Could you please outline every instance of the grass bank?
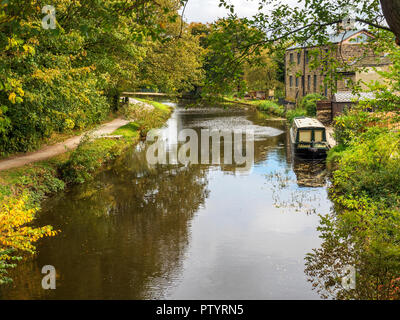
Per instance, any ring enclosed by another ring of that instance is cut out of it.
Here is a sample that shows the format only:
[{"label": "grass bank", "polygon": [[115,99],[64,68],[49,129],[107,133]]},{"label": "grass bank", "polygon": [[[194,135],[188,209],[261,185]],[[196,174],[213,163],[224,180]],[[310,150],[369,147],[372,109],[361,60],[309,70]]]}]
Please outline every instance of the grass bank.
[{"label": "grass bank", "polygon": [[260,111],[276,117],[288,119],[286,120],[290,123],[293,123],[293,120],[298,117],[302,117],[306,116],[311,117],[316,117],[317,112],[316,109],[317,101],[325,99],[322,95],[316,94],[309,94],[302,99],[298,104],[295,109],[286,111],[284,107],[280,105],[275,101],[269,100],[246,100],[237,98],[225,97],[224,100],[229,103],[236,103],[252,107]]},{"label": "grass bank", "polygon": [[122,154],[129,147],[133,146],[146,136],[149,130],[161,127],[168,119],[172,111],[170,107],[157,102],[140,99],[141,101],[152,105],[154,109],[146,109],[133,105],[123,105],[120,111],[126,118],[135,120],[118,129],[108,137],[92,140],[87,135],[76,149],[54,158],[17,168],[0,172],[0,284],[11,280],[6,277],[6,269],[15,266],[15,261],[20,259],[17,255],[25,251],[34,252],[34,242],[45,235],[54,235],[49,227],[45,229],[33,229],[38,233],[42,232],[42,236],[25,238],[31,250],[23,250],[24,246],[20,247],[15,241],[15,235],[26,229],[26,224],[33,221],[35,213],[39,210],[41,202],[47,197],[63,190],[70,185],[83,183],[93,178],[95,174]]}]

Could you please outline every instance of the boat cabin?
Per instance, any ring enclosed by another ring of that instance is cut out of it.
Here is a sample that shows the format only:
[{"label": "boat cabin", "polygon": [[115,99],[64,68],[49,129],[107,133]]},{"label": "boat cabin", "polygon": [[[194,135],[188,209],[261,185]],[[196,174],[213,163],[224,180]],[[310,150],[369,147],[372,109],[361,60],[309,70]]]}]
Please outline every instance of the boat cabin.
[{"label": "boat cabin", "polygon": [[325,153],[329,150],[328,146],[326,134],[326,129],[324,125],[318,120],[313,118],[302,117],[294,119],[293,125],[291,129],[291,139],[296,151],[299,152],[314,152]]}]

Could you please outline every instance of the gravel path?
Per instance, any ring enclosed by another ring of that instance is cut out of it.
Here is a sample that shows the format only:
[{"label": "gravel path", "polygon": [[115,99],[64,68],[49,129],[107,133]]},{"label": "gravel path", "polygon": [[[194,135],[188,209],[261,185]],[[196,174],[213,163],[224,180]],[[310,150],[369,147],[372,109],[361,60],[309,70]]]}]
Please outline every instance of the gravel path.
[{"label": "gravel path", "polygon": [[[58,143],[50,146],[46,146],[39,150],[34,152],[24,154],[24,155],[12,157],[4,160],[0,160],[0,170],[6,170],[23,166],[32,163],[48,159],[66,152],[77,147],[85,134],[71,138],[63,142]],[[103,125],[91,134],[95,138],[110,134],[119,128],[131,122],[120,118],[112,121]]]}]

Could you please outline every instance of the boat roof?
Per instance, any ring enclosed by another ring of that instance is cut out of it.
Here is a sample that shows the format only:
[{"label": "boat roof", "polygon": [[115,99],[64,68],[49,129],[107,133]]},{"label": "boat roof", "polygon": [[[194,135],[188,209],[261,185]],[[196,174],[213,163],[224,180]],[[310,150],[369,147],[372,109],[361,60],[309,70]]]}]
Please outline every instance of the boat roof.
[{"label": "boat roof", "polygon": [[325,128],[325,126],[318,120],[313,118],[301,117],[302,118],[297,118],[294,120],[296,127],[300,129],[303,128]]}]

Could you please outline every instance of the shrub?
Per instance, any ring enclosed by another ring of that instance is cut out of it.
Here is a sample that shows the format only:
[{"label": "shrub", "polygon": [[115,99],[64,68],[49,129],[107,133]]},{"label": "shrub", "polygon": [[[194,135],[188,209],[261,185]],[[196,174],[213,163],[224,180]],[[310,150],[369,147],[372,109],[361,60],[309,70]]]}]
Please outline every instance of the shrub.
[{"label": "shrub", "polygon": [[289,123],[293,123],[294,119],[298,117],[302,117],[307,116],[307,114],[306,110],[298,108],[291,110],[287,110],[286,117]]},{"label": "shrub", "polygon": [[371,118],[371,114],[363,111],[351,110],[340,116],[335,119],[334,128],[334,132],[336,141],[340,144],[347,146],[351,143],[352,140],[367,130],[368,125],[372,124],[378,120],[372,117]]},{"label": "shrub", "polygon": [[35,208],[31,208],[27,203],[29,202],[27,193],[18,198],[11,198],[4,199],[0,205],[0,243],[1,247],[0,252],[0,284],[8,283],[12,281],[7,275],[7,269],[15,267],[14,261],[21,260],[21,257],[14,256],[16,253],[21,252],[35,253],[36,248],[34,244],[40,239],[47,236],[54,236],[57,232],[53,230],[51,226],[36,228],[28,225],[34,220],[37,209]]},{"label": "shrub", "polygon": [[391,132],[381,128],[371,128],[351,142],[346,150],[341,153],[338,164],[338,170],[334,172],[334,180],[335,192],[343,195],[347,198],[367,197],[378,203],[384,203],[386,207],[400,207],[400,134]]},{"label": "shrub", "polygon": [[276,103],[272,101],[267,100],[262,102],[258,105],[259,110],[281,117],[284,116],[285,112],[283,106],[279,105]]},{"label": "shrub", "polygon": [[315,93],[313,94],[309,94],[304,97],[303,98],[300,102],[299,104],[299,108],[302,109],[306,110],[307,114],[307,116],[315,117],[317,114],[317,102],[322,100],[326,98],[325,97],[319,94]]},{"label": "shrub", "polygon": [[92,142],[91,143],[87,137],[86,139],[81,142],[77,149],[73,151],[68,161],[60,165],[59,168],[64,181],[69,184],[72,183],[83,183],[91,179],[94,172],[100,168],[105,163],[114,159],[121,154],[126,145],[116,140],[104,139],[98,139]]}]

